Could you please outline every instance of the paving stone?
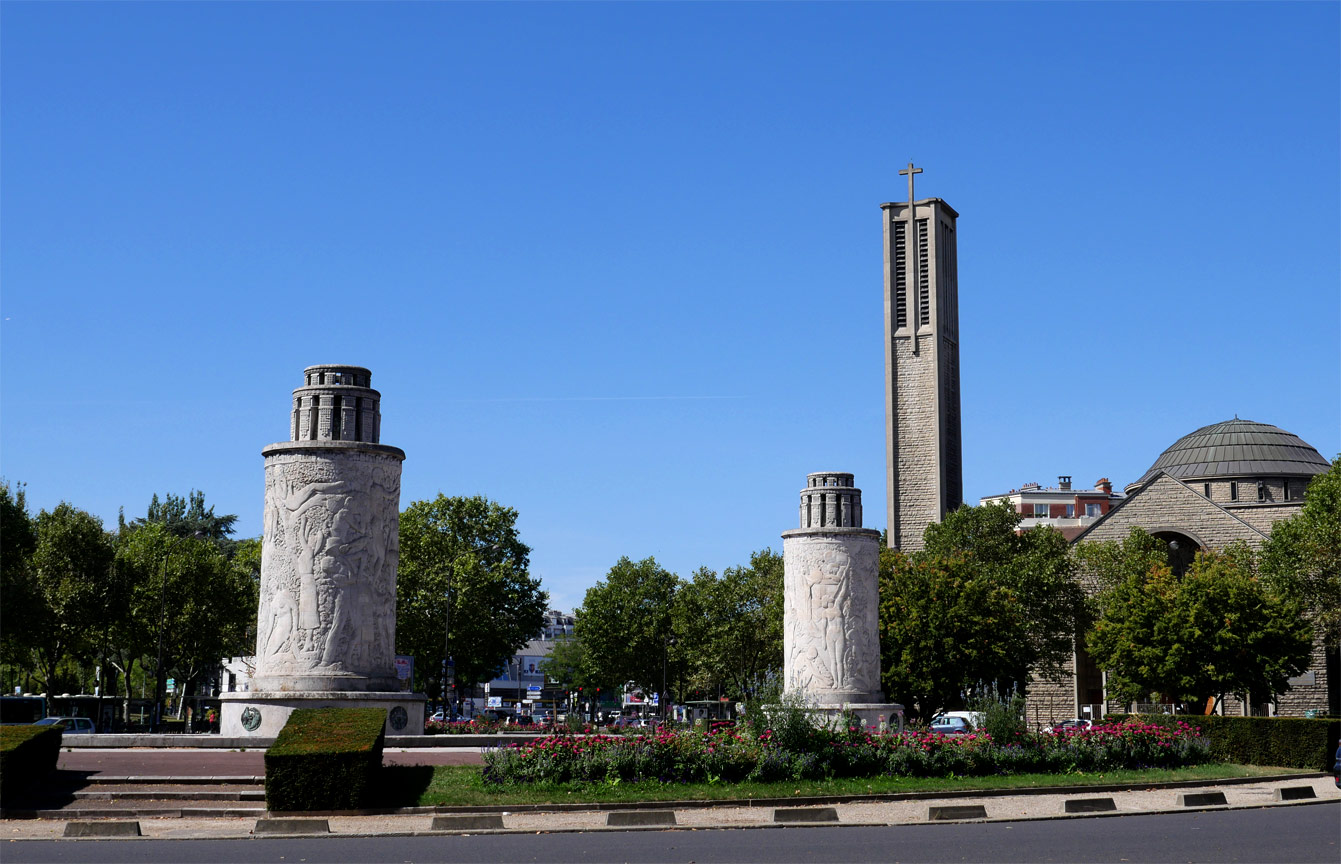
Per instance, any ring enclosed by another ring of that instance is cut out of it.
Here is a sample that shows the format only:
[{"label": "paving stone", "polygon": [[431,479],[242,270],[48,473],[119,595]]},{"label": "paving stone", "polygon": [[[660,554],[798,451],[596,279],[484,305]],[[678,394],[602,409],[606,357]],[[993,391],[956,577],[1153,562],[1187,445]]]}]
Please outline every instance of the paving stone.
[{"label": "paving stone", "polygon": [[804,823],[831,822],[838,822],[839,818],[835,807],[808,807],[806,808],[778,808],[774,810],[773,822]]},{"label": "paving stone", "polygon": [[1113,798],[1090,798],[1088,799],[1069,799],[1064,802],[1063,813],[1081,813],[1115,811],[1117,807]]},{"label": "paving stone", "polygon": [[933,806],[928,808],[928,821],[936,821],[974,819],[983,819],[987,817],[985,805],[948,805],[946,806]]},{"label": "paving stone", "polygon": [[325,819],[301,818],[262,818],[257,820],[254,829],[254,834],[314,834],[329,833],[329,821]]},{"label": "paving stone", "polygon": [[677,825],[675,812],[671,810],[625,810],[608,812],[606,826],[619,827]]},{"label": "paving stone", "polygon": [[142,836],[139,821],[97,821],[81,822],[77,821],[66,823],[63,837],[115,837]]},{"label": "paving stone", "polygon": [[460,815],[447,815],[435,816],[431,824],[431,830],[438,831],[487,830],[500,830],[505,828],[501,814],[464,814]]}]

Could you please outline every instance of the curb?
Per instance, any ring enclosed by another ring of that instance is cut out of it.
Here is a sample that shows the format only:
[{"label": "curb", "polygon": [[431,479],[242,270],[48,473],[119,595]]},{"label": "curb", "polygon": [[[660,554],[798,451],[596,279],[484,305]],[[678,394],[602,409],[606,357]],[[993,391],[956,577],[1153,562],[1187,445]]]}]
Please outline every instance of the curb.
[{"label": "curb", "polygon": [[23,842],[88,842],[150,841],[247,840],[298,839],[307,840],[394,837],[428,837],[596,833],[625,833],[629,832],[787,830],[818,828],[856,828],[939,827],[963,824],[1038,822],[1135,816],[1159,816],[1209,812],[1276,808],[1341,803],[1333,799],[1310,800],[1207,807],[1189,807],[1169,809],[1007,817],[990,817],[982,819],[902,822],[867,822],[787,823],[761,822],[757,824],[712,826],[684,825],[631,826],[625,827],[594,826],[582,827],[487,829],[434,831],[429,830],[368,832],[335,832],[327,834],[252,834],[232,836],[160,837],[59,837],[42,840],[30,839]]}]

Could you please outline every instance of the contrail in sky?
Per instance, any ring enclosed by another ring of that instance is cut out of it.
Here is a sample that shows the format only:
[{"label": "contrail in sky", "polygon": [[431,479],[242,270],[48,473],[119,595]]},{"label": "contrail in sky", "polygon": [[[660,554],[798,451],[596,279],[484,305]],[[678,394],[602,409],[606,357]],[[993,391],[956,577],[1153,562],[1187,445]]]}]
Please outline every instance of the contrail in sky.
[{"label": "contrail in sky", "polygon": [[740,400],[750,398],[745,396],[685,396],[663,395],[637,395],[633,396],[568,396],[546,397],[510,397],[454,399],[444,400],[450,402],[573,402],[596,401],[679,401],[702,400]]}]

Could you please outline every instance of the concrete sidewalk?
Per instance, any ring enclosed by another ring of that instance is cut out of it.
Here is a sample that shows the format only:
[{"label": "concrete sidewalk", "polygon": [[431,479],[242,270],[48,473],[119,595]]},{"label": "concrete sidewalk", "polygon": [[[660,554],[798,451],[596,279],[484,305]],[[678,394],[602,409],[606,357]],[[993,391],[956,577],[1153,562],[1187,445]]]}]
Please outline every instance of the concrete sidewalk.
[{"label": "concrete sidewalk", "polygon": [[[937,820],[932,808],[953,807],[949,821],[1010,821],[1181,812],[1196,809],[1231,809],[1311,805],[1338,806],[1341,794],[1328,774],[1303,776],[1248,783],[1212,783],[1192,788],[1134,790],[1104,793],[1083,786],[1063,793],[1025,794],[1010,792],[969,797],[932,795],[895,801],[853,801],[817,807],[797,802],[796,809],[774,804],[754,806],[735,804],[698,807],[648,804],[645,808],[612,810],[593,807],[558,810],[532,809],[465,813],[452,808],[417,808],[388,815],[321,815],[293,814],[300,822],[260,825],[279,828],[283,832],[263,836],[293,836],[311,829],[344,836],[648,830],[784,827],[788,825],[897,825],[926,824]],[[220,817],[204,818],[149,818],[87,821],[137,823],[140,835],[149,838],[259,838],[258,817]],[[13,819],[0,822],[0,831],[6,839],[55,839],[65,836],[68,819]],[[1111,809],[1080,814],[1067,812],[1067,802],[1084,801]],[[1207,803],[1197,795],[1222,793],[1225,804]],[[1312,797],[1281,801],[1282,797],[1307,795]],[[465,815],[473,816],[471,824],[457,821]],[[624,822],[627,827],[612,827],[611,820]],[[1094,799],[1108,799],[1108,804],[1100,805]],[[498,827],[475,827],[489,822]]]}]

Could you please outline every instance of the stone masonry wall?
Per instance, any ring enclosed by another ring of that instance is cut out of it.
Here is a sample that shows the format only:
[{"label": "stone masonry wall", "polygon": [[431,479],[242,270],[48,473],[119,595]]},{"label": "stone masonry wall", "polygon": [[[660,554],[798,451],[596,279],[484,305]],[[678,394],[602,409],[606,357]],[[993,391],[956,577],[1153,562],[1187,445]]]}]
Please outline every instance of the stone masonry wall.
[{"label": "stone masonry wall", "polygon": [[906,551],[921,549],[926,525],[939,519],[937,498],[939,486],[936,421],[936,340],[922,336],[919,354],[913,355],[911,338],[896,338],[893,347],[895,362],[894,402],[895,451],[887,457],[897,467],[891,515],[890,535],[893,545]]},{"label": "stone masonry wall", "polygon": [[1151,534],[1166,530],[1188,534],[1210,548],[1221,549],[1240,539],[1256,547],[1266,538],[1261,531],[1210,503],[1199,493],[1167,475],[1160,475],[1142,490],[1137,491],[1104,519],[1079,538],[1079,542],[1122,541],[1133,527],[1139,527]]}]

